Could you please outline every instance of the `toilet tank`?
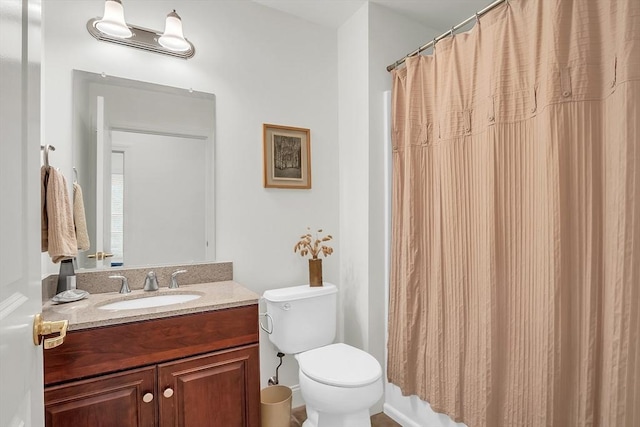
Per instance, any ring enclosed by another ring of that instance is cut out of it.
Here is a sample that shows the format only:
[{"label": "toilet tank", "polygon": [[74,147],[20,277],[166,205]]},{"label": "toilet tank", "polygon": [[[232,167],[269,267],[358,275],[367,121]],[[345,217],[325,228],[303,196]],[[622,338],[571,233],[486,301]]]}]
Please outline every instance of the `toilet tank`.
[{"label": "toilet tank", "polygon": [[307,285],[276,289],[265,291],[263,296],[266,301],[267,311],[266,328],[271,331],[269,335],[270,340],[282,353],[295,354],[330,344],[335,340],[337,316],[337,289],[335,285],[326,282],[320,287],[311,287]]}]

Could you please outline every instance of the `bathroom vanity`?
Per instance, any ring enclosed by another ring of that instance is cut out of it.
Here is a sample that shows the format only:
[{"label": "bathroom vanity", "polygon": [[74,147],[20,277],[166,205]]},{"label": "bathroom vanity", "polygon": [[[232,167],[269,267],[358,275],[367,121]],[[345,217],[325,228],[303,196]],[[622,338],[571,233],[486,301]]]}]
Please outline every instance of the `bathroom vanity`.
[{"label": "bathroom vanity", "polygon": [[88,299],[67,305],[44,304],[43,315],[48,320],[69,319],[69,329],[64,344],[44,352],[45,416],[47,427],[89,426],[147,427],[182,426],[258,427],[260,423],[260,400],[257,295],[231,281],[185,286],[176,291],[161,288],[159,293],[186,292],[203,293],[197,301],[160,307],[117,311],[99,309],[105,302],[125,298],[144,298],[148,292],[136,291],[126,297],[116,293],[91,295]]}]

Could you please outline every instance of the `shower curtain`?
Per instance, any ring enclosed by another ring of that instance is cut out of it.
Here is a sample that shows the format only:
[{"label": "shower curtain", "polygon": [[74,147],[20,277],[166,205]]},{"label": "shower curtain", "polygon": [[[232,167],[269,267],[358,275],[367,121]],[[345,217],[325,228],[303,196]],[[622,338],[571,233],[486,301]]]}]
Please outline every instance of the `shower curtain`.
[{"label": "shower curtain", "polygon": [[392,113],[393,174],[392,201],[392,250],[387,378],[407,395],[417,395],[434,408],[471,427],[640,427],[640,0],[510,0],[482,17],[470,32],[439,40],[432,55],[407,58],[406,67],[393,72]]}]

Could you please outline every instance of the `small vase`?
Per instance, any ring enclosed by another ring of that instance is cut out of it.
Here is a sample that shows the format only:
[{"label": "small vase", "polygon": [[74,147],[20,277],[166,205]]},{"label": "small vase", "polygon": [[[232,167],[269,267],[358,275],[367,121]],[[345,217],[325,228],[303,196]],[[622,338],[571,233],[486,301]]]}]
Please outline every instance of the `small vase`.
[{"label": "small vase", "polygon": [[322,269],[322,259],[309,259],[309,282],[310,286],[314,287],[319,286],[323,286]]}]

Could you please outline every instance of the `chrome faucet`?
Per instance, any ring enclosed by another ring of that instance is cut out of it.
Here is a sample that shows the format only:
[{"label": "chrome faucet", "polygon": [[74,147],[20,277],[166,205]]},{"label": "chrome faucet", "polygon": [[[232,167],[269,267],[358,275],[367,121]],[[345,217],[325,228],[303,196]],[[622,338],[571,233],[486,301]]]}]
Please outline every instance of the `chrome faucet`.
[{"label": "chrome faucet", "polygon": [[131,291],[129,287],[127,278],[125,276],[119,275],[111,275],[113,276],[109,276],[109,278],[117,279],[121,279],[121,288],[119,292],[120,294],[124,294],[132,292]]},{"label": "chrome faucet", "polygon": [[176,276],[179,274],[187,272],[187,270],[186,269],[182,269],[176,271],[171,274],[171,279],[169,287],[169,289],[178,289],[179,287]]},{"label": "chrome faucet", "polygon": [[144,291],[156,291],[159,289],[158,282],[156,275],[153,271],[151,271],[147,273],[147,274],[144,285]]}]

